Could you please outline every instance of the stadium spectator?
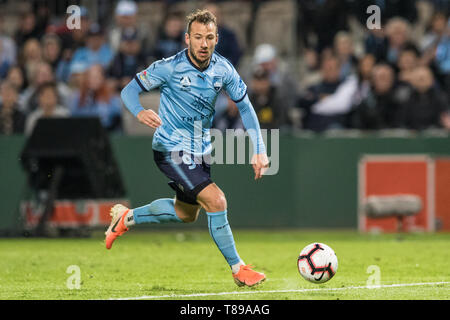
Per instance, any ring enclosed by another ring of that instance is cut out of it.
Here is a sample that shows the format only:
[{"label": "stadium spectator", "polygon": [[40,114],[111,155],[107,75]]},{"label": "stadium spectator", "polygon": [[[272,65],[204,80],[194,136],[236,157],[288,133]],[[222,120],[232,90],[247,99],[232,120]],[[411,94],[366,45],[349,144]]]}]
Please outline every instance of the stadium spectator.
[{"label": "stadium spectator", "polygon": [[7,76],[5,80],[11,83],[16,89],[18,91],[19,97],[27,87],[28,85],[22,69],[17,65],[13,65],[9,70]]},{"label": "stadium spectator", "polygon": [[89,67],[95,64],[99,64],[106,69],[110,64],[113,57],[113,53],[108,43],[105,42],[104,32],[99,24],[94,23],[90,27],[87,35],[86,46],[81,48],[77,49],[74,54],[71,63],[71,68],[78,63],[87,63],[88,67]]},{"label": "stadium spectator", "polygon": [[30,135],[32,132],[36,123],[40,118],[59,117],[67,117],[71,115],[67,108],[61,106],[58,102],[59,99],[58,96],[57,88],[55,83],[49,82],[50,83],[45,83],[39,87],[37,94],[38,98],[38,108],[29,115],[26,120],[25,127],[25,134]]},{"label": "stadium spectator", "polygon": [[367,54],[361,58],[358,63],[358,87],[353,98],[353,105],[357,105],[363,101],[368,95],[370,91],[371,85],[371,78],[373,69],[376,63],[376,60],[374,56],[370,54]]},{"label": "stadium spectator", "polygon": [[221,13],[219,7],[213,3],[209,3],[204,7],[216,16],[218,27],[219,40],[216,49],[217,52],[229,60],[235,67],[238,66],[242,53],[241,49],[236,36],[234,32],[230,29],[223,25],[222,20]]},{"label": "stadium spectator", "polygon": [[249,98],[259,119],[260,127],[264,129],[270,129],[279,128],[287,123],[286,117],[287,111],[285,110],[286,106],[286,101],[284,101],[284,97],[280,95],[279,87],[273,86],[270,81],[270,76],[267,70],[258,67],[254,72],[251,80],[249,84]]},{"label": "stadium spectator", "polygon": [[291,114],[289,110],[296,108],[297,100],[297,83],[291,72],[287,69],[287,65],[281,62],[277,55],[276,49],[271,44],[262,44],[255,48],[252,64],[252,72],[257,69],[261,69],[267,72],[272,87],[276,88],[279,96],[283,97],[284,108],[287,110],[288,117],[287,121],[292,123],[296,120],[291,118]]},{"label": "stadium spectator", "polygon": [[79,62],[73,65],[72,64],[71,70],[72,68],[67,84],[71,90],[75,91],[80,89],[81,87],[81,83],[83,82],[84,74],[88,69],[88,65],[86,62],[80,61]]},{"label": "stadium spectator", "polygon": [[16,62],[16,47],[14,41],[7,35],[3,33],[3,18],[4,17],[0,16],[0,80],[4,79],[6,76],[10,67]]},{"label": "stadium spectator", "polygon": [[25,121],[25,115],[19,110],[18,99],[18,94],[16,89],[13,85],[6,81],[3,81],[0,85],[0,94],[1,98],[0,107],[0,134],[8,135],[15,134],[19,134],[23,133],[24,129]]},{"label": "stadium spectator", "polygon": [[139,41],[137,31],[132,29],[130,29],[123,32],[119,51],[114,58],[108,71],[108,75],[114,82],[114,87],[120,91],[138,72],[146,67],[146,60],[144,55],[141,50],[141,42]]},{"label": "stadium spectator", "polygon": [[34,72],[38,64],[42,62],[42,49],[38,40],[33,38],[26,41],[21,51],[21,55],[19,57],[19,65],[24,69],[26,78],[28,82],[32,82],[31,76]]},{"label": "stadium spectator", "polygon": [[[30,85],[24,90],[21,102],[22,111],[27,115],[36,109],[38,105],[37,91],[40,86],[45,83],[55,81],[55,76],[49,64],[45,62],[40,62],[37,66],[33,73],[31,74],[31,78]],[[58,94],[61,98],[61,102],[63,106],[67,108],[72,98],[72,93],[69,87],[65,84],[61,82],[57,82],[57,88]]]},{"label": "stadium spectator", "polygon": [[397,63],[399,55],[402,50],[407,47],[416,47],[411,41],[411,27],[409,23],[405,20],[401,18],[394,18],[387,22],[386,29],[386,33],[388,41],[388,45],[386,49],[386,55],[384,58],[387,62],[393,65]]},{"label": "stadium spectator", "polygon": [[322,81],[316,85],[309,88],[301,98],[299,103],[304,112],[304,128],[319,132],[330,129],[341,129],[345,127],[346,123],[347,114],[351,109],[352,103],[352,99],[356,92],[358,87],[357,76],[351,76],[344,80],[340,80],[340,69],[339,60],[334,56],[325,56],[322,61],[321,66]]},{"label": "stadium spectator", "polygon": [[364,43],[365,53],[373,55],[376,59],[377,62],[381,62],[385,61],[387,53],[388,41],[386,34],[386,30],[384,25],[381,29],[372,29],[368,31],[365,36]]},{"label": "stadium spectator", "polygon": [[415,69],[420,63],[420,59],[419,52],[413,47],[407,47],[400,52],[396,67],[398,71],[397,70],[398,75],[397,77],[399,82],[404,83],[410,83],[412,75]]},{"label": "stadium spectator", "polygon": [[418,67],[414,72],[411,81],[414,90],[412,92],[409,98],[400,106],[401,110],[401,114],[400,115],[403,127],[415,130],[422,130],[430,128],[438,128],[443,127],[450,131],[450,107],[444,94],[434,84],[434,77],[432,71],[427,67]]},{"label": "stadium spectator", "polygon": [[83,78],[80,89],[77,92],[70,107],[71,113],[73,116],[82,117],[98,117],[105,128],[110,131],[120,130],[122,125],[121,116],[121,102],[119,97],[110,86],[108,86],[103,68],[101,65],[97,64],[92,66],[83,74]]},{"label": "stadium spectator", "polygon": [[175,54],[180,51],[185,47],[184,42],[184,22],[183,18],[180,13],[176,12],[170,12],[167,17],[163,24],[163,28],[160,30],[158,38],[155,44],[155,47],[153,55],[154,59],[158,60],[169,57]]},{"label": "stadium spectator", "polygon": [[434,49],[437,45],[445,35],[447,24],[448,20],[446,16],[443,12],[435,12],[430,23],[428,30],[422,38],[420,42],[420,48],[423,54],[430,49]]},{"label": "stadium spectator", "polygon": [[61,42],[59,37],[55,34],[47,34],[43,36],[41,41],[42,45],[42,54],[43,60],[51,65],[53,71],[56,71],[61,58]]},{"label": "stadium spectator", "polygon": [[334,41],[334,53],[339,60],[340,66],[340,75],[341,79],[345,79],[348,76],[356,73],[358,61],[354,53],[354,45],[350,33],[343,31],[336,33]]},{"label": "stadium spectator", "polygon": [[4,79],[5,78],[12,63],[8,58],[7,56],[3,54],[3,43],[0,38],[0,80]]},{"label": "stadium spectator", "polygon": [[43,34],[45,30],[37,25],[36,16],[34,12],[26,12],[21,15],[20,20],[19,27],[15,35],[15,41],[18,48],[22,48],[27,41],[31,39],[35,39],[39,40]]},{"label": "stadium spectator", "polygon": [[386,64],[375,65],[371,73],[371,83],[369,91],[364,99],[355,105],[349,117],[349,126],[353,128],[368,130],[374,130],[390,128],[397,128],[401,126],[399,115],[399,106],[400,102],[396,96],[395,85],[395,73],[393,68]]},{"label": "stadium spectator", "polygon": [[122,39],[124,33],[130,34],[132,33],[136,33],[138,41],[140,41],[141,49],[145,54],[148,50],[147,45],[147,28],[139,27],[137,23],[137,14],[138,10],[137,5],[134,1],[124,0],[118,1],[115,11],[115,26],[111,30],[108,35],[108,41],[110,45],[112,50],[116,53],[120,50]]},{"label": "stadium spectator", "polygon": [[[0,12],[0,65],[4,64],[8,66],[8,69],[17,62],[17,50],[16,45],[14,41],[4,30],[4,17]],[[5,74],[4,72],[2,78],[2,73],[0,70],[0,80],[4,78]]]},{"label": "stadium spectator", "polygon": [[445,89],[450,100],[450,18],[448,24],[446,30],[445,36],[441,38],[440,42],[437,45],[435,53],[434,64],[436,67],[436,74],[437,78],[441,84]]}]

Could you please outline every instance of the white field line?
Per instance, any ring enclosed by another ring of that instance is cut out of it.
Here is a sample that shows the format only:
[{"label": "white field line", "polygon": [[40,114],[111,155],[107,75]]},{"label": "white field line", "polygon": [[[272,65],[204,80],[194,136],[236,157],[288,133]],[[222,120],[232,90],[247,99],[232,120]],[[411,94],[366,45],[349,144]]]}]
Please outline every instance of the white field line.
[{"label": "white field line", "polygon": [[111,298],[108,300],[131,300],[152,299],[175,298],[183,299],[184,298],[199,297],[216,296],[239,295],[264,294],[262,293],[300,293],[309,292],[332,291],[340,291],[356,289],[369,289],[392,288],[402,287],[423,286],[430,286],[435,285],[450,284],[450,282],[425,282],[423,283],[413,283],[393,284],[389,285],[369,286],[354,286],[339,288],[327,288],[305,289],[277,290],[265,290],[243,291],[224,292],[214,293],[206,293],[184,294],[177,295],[175,294],[168,295],[150,296],[131,297],[125,298]]}]

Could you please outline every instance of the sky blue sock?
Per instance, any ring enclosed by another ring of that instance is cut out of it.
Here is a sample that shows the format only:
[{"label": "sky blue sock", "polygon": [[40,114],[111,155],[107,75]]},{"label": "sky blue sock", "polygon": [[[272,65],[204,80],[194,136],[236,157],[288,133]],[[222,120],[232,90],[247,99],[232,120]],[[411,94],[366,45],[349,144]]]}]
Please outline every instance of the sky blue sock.
[{"label": "sky blue sock", "polygon": [[136,224],[148,223],[152,223],[156,224],[163,223],[176,222],[178,223],[183,222],[176,214],[174,206],[175,199],[163,198],[162,199],[158,199],[144,206],[134,209],[133,208],[133,212],[134,220]]},{"label": "sky blue sock", "polygon": [[208,226],[210,234],[219,249],[223,255],[230,266],[234,265],[241,261],[241,260],[236,250],[234,239],[227,218],[227,210],[220,212],[207,212],[208,222]]}]

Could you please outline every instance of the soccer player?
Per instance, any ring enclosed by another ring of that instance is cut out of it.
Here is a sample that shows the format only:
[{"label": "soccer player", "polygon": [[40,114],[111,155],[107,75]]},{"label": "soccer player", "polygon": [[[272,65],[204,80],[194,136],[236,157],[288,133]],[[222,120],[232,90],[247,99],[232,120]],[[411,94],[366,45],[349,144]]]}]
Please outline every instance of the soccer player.
[{"label": "soccer player", "polygon": [[[115,239],[125,233],[132,225],[146,223],[192,223],[197,219],[201,206],[206,210],[210,235],[230,266],[234,280],[238,286],[254,286],[265,280],[266,275],[255,271],[241,259],[237,252],[233,236],[227,218],[227,203],[224,193],[211,179],[210,166],[207,160],[212,148],[209,133],[213,118],[215,101],[220,91],[224,89],[239,108],[240,114],[251,139],[255,153],[251,159],[256,179],[260,179],[268,166],[268,160],[257,117],[247,95],[247,87],[230,62],[215,52],[215,47],[218,42],[216,17],[207,10],[199,10],[188,16],[187,31],[185,35],[186,49],[169,58],[157,61],[141,72],[122,90],[121,97],[129,111],[142,123],[156,129],[153,139],[152,146],[156,165],[170,180],[169,184],[176,192],[175,199],[165,198],[156,200],[144,206],[133,209],[129,209],[119,203],[111,208],[112,221],[106,233],[106,248],[110,249]],[[151,110],[142,108],[139,99],[139,93],[159,88],[161,95],[158,114]],[[190,134],[190,139],[185,138]]]}]

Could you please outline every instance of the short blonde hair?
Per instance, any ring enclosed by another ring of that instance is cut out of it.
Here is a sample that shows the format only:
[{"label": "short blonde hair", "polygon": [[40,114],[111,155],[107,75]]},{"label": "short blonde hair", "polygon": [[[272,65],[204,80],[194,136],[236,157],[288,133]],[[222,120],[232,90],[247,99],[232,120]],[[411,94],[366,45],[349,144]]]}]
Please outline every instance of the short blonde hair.
[{"label": "short blonde hair", "polygon": [[187,29],[187,33],[190,34],[191,26],[191,24],[195,21],[196,21],[203,24],[207,24],[212,22],[216,27],[216,31],[217,29],[217,20],[215,16],[208,10],[205,9],[203,10],[198,9],[198,10],[194,12],[187,16],[187,22],[188,20]]}]

